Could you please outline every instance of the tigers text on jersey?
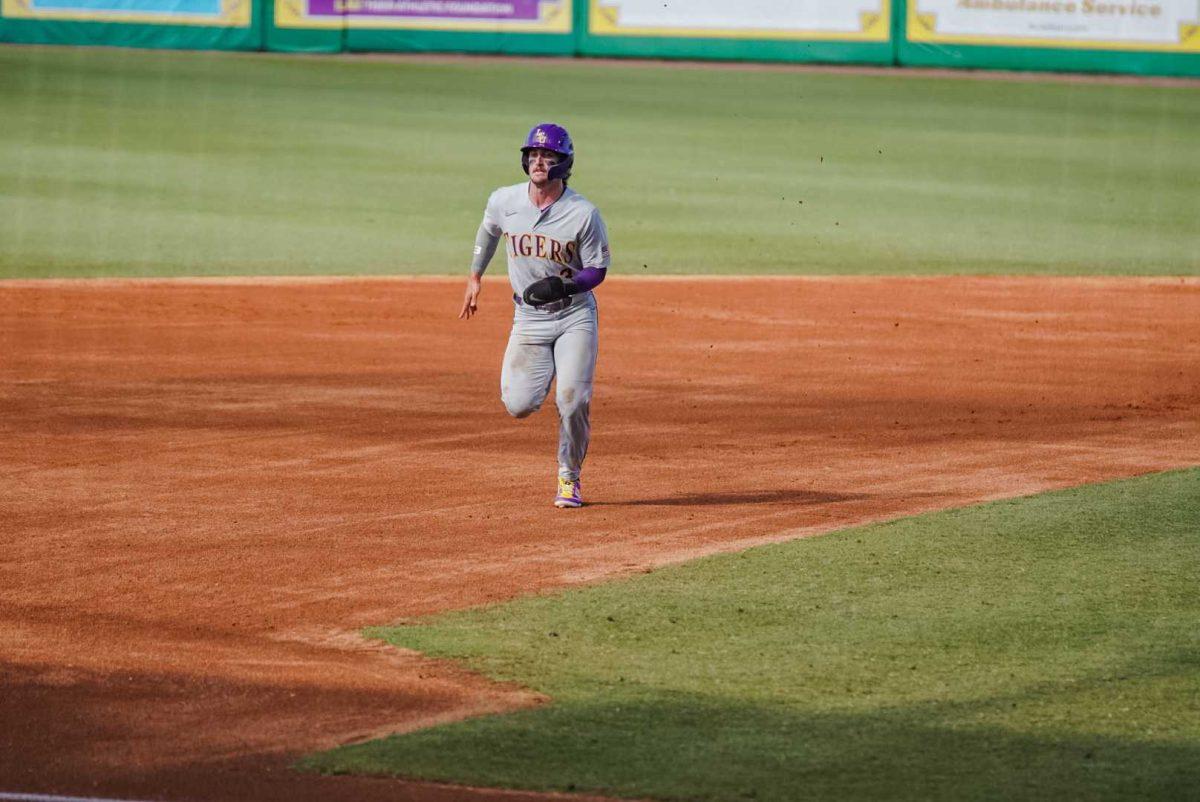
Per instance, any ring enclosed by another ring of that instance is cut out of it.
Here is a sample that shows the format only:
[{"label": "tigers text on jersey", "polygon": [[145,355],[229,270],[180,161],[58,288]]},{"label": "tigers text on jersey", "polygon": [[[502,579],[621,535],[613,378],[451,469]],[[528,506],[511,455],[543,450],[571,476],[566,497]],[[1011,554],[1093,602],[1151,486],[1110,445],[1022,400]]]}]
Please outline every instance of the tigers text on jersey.
[{"label": "tigers text on jersey", "polygon": [[596,207],[580,194],[566,186],[559,199],[542,211],[530,200],[527,182],[497,189],[489,198],[476,238],[472,272],[477,275],[483,274],[502,237],[507,253],[509,278],[514,292],[519,295],[532,283],[552,275],[570,278],[585,267],[607,268],[610,262],[607,229]]}]

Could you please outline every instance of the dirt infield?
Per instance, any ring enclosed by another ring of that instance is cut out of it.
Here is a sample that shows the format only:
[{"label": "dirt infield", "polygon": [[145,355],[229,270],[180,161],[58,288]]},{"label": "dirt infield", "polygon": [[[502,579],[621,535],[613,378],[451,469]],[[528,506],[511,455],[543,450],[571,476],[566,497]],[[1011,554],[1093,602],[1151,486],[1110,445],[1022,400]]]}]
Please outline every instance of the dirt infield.
[{"label": "dirt infield", "polygon": [[498,372],[509,322],[505,283],[488,282],[479,319],[459,322],[460,280],[0,282],[0,791],[104,794],[172,799],[520,799],[526,795],[352,778],[298,778],[285,768],[291,755],[344,741],[543,700],[519,688],[496,687],[455,669],[361,641],[359,627],[633,572],[702,555],[896,516],[1200,463],[1200,281],[1192,279],[894,279],[616,280],[601,288],[601,353],[585,492],[590,505],[576,512],[552,509],[556,420],[550,408],[524,422],[508,418],[498,400]]}]

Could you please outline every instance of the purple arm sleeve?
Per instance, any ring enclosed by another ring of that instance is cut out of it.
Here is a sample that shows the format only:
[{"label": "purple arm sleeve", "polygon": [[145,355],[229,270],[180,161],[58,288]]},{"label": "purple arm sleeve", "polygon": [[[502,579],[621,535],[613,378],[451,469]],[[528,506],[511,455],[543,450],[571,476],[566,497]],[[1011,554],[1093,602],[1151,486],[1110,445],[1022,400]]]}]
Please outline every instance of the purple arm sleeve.
[{"label": "purple arm sleeve", "polygon": [[606,275],[607,268],[587,267],[577,273],[572,279],[578,289],[577,292],[585,292],[593,289],[603,281]]}]

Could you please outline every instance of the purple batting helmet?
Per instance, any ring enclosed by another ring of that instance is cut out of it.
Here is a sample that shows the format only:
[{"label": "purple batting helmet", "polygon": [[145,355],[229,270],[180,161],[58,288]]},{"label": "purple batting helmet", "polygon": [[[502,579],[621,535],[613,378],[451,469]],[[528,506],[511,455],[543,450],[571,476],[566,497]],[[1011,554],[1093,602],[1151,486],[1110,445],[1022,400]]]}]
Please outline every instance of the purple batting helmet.
[{"label": "purple batting helmet", "polygon": [[566,180],[570,177],[574,154],[573,144],[569,134],[565,128],[555,123],[540,123],[531,129],[521,149],[521,161],[524,172],[529,174],[528,153],[530,149],[539,148],[549,150],[559,154],[562,158],[560,162],[552,167],[549,172],[549,178]]}]

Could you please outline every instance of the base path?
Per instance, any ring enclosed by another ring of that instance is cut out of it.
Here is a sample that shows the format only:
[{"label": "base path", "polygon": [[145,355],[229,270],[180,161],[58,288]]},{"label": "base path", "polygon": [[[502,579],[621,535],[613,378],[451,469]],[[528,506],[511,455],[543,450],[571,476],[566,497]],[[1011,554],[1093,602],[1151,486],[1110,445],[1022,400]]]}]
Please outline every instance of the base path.
[{"label": "base path", "polygon": [[537,696],[360,639],[361,627],[634,572],[703,555],[899,516],[1200,463],[1200,281],[1192,279],[616,279],[600,288],[601,346],[583,510],[554,510],[556,417],[551,405],[527,421],[509,419],[498,399],[499,370],[511,311],[505,282],[487,282],[479,318],[459,322],[462,280],[0,282],[0,791],[164,799],[533,799],[528,795],[382,780],[299,776],[285,767],[304,751],[473,714],[543,703]]}]

